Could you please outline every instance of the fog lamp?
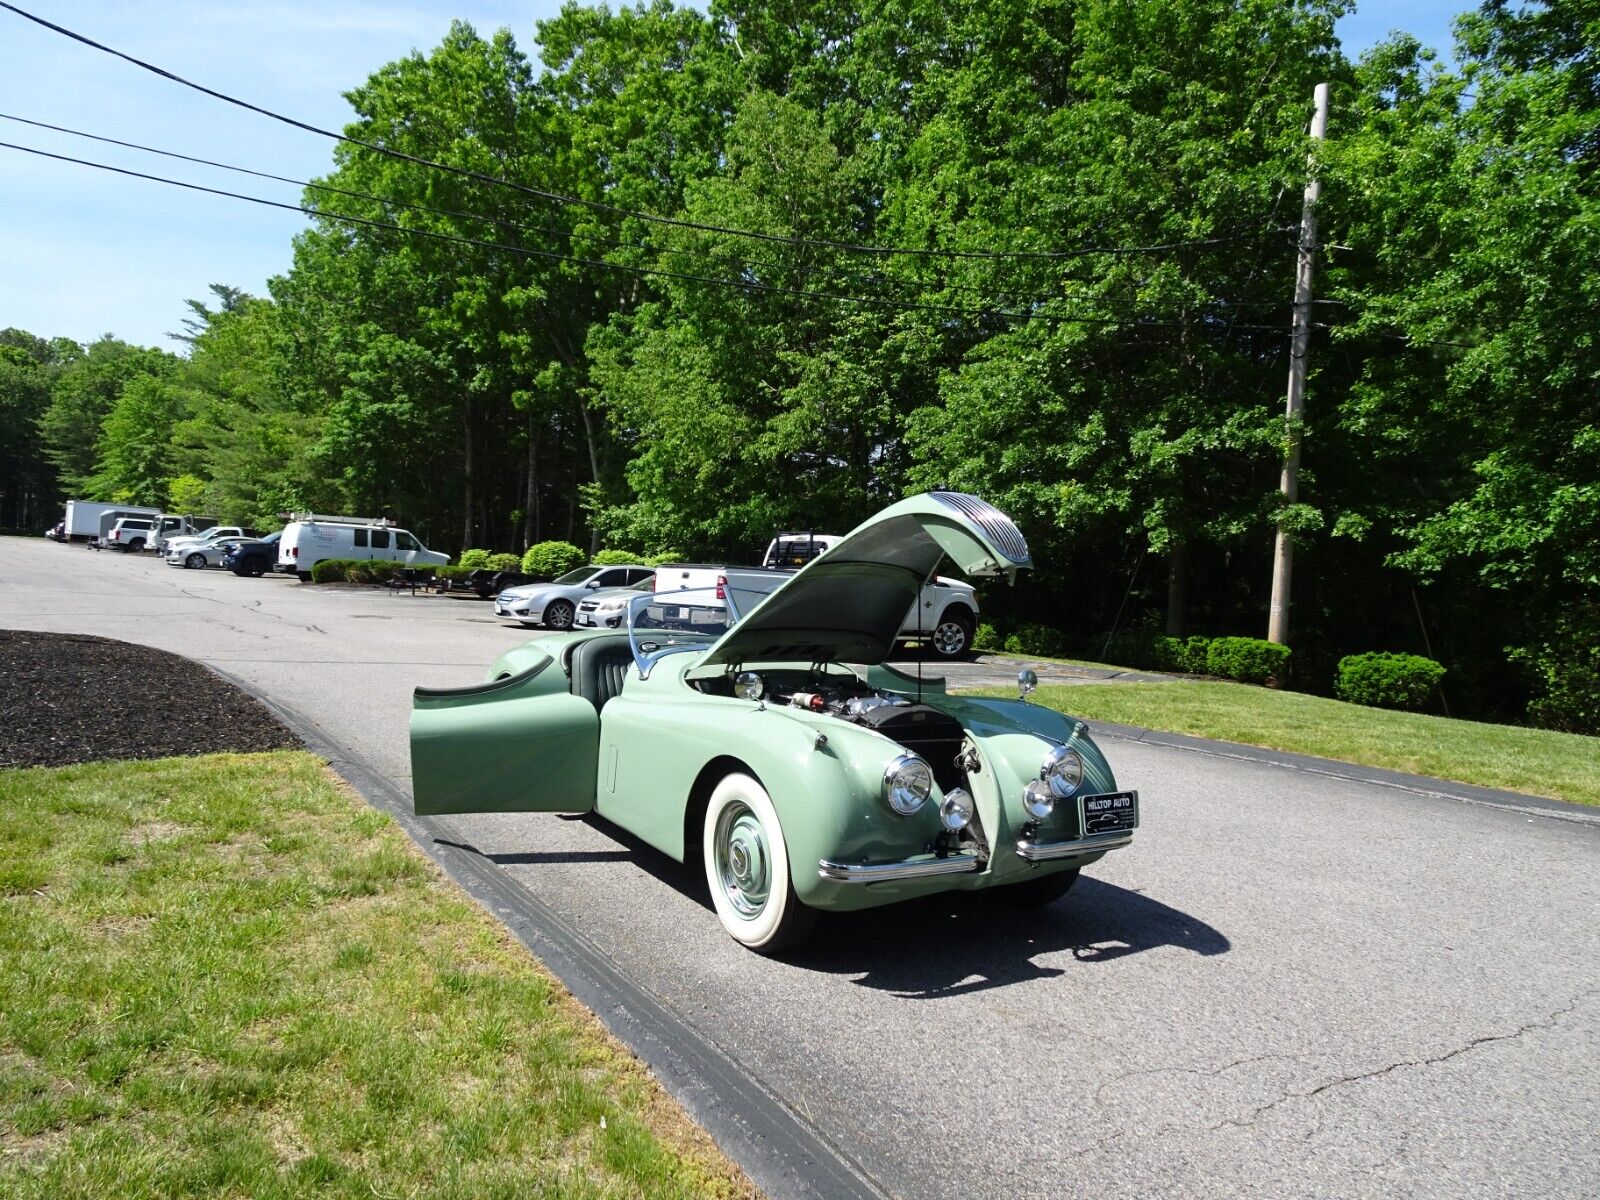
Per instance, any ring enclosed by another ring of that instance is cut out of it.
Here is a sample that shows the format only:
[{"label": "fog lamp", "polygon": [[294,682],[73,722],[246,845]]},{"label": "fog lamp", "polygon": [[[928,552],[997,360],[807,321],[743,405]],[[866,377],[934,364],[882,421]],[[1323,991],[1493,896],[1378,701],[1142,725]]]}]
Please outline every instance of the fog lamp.
[{"label": "fog lamp", "polygon": [[756,701],[761,699],[764,693],[764,682],[756,672],[746,671],[741,673],[735,678],[734,685],[735,695],[739,698],[749,701]]},{"label": "fog lamp", "polygon": [[975,809],[973,798],[968,792],[960,788],[954,788],[945,794],[939,810],[940,821],[946,830],[956,832],[966,828],[973,820]]},{"label": "fog lamp", "polygon": [[1042,820],[1050,816],[1053,811],[1056,799],[1051,790],[1050,786],[1040,779],[1029,783],[1025,789],[1023,797],[1023,804],[1029,815],[1037,820]]}]

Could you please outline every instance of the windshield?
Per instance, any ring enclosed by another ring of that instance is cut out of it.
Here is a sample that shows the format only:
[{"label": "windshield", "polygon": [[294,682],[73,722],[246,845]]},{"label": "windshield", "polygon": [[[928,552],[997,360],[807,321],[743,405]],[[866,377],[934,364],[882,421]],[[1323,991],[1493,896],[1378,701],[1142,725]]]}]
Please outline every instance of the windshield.
[{"label": "windshield", "polygon": [[564,585],[578,584],[585,581],[600,569],[596,567],[586,567],[571,571],[553,580],[553,584]]},{"label": "windshield", "polygon": [[719,598],[715,589],[684,589],[664,594],[642,594],[630,601],[628,608],[628,629],[633,656],[642,678],[647,676],[654,663],[669,654],[705,649],[718,640],[738,618],[737,609],[731,598]]}]

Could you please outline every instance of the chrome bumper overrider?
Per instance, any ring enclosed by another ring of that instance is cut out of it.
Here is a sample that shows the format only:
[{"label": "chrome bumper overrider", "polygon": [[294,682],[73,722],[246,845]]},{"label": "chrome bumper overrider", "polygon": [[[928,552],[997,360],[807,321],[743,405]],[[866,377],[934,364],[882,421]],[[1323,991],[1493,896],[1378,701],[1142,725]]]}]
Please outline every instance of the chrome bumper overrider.
[{"label": "chrome bumper overrider", "polygon": [[1133,833],[1128,831],[1081,839],[1049,843],[1039,843],[1024,839],[1016,843],[1016,854],[1028,862],[1040,862],[1085,855],[1127,846],[1133,841]]},{"label": "chrome bumper overrider", "polygon": [[950,854],[943,858],[927,858],[884,863],[846,864],[823,860],[819,862],[818,874],[821,878],[844,883],[865,884],[907,880],[977,871],[984,861],[975,853]]}]

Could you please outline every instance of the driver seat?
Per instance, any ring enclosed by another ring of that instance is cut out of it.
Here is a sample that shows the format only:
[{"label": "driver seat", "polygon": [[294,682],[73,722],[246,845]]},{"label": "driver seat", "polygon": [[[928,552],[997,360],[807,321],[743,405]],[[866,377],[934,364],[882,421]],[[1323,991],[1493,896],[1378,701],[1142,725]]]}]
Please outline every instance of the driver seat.
[{"label": "driver seat", "polygon": [[628,668],[634,663],[628,636],[593,637],[575,644],[570,655],[569,673],[571,694],[587,699],[600,711],[609,700],[621,692]]}]

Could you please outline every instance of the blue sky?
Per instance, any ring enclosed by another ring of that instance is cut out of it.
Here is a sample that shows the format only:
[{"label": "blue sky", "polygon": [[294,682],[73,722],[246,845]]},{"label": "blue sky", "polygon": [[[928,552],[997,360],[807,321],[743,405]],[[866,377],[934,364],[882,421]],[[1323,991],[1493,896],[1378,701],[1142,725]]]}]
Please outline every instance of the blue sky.
[{"label": "blue sky", "polygon": [[[266,279],[289,266],[291,237],[305,223],[298,215],[128,179],[0,149],[0,327],[17,326],[38,334],[87,341],[109,332],[138,343],[174,347],[165,334],[180,327],[186,298],[205,298],[209,284],[222,281],[264,295]],[[339,129],[351,115],[340,94],[389,60],[435,45],[453,18],[463,18],[485,31],[507,25],[531,52],[535,22],[558,11],[559,0],[391,3],[375,0],[16,0],[20,7],[194,80],[324,127]],[[306,179],[324,173],[330,163],[331,142],[198,95],[0,10],[0,112]],[[0,120],[0,140],[295,203],[299,189],[116,149]],[[1397,27],[1443,49],[1458,3],[1372,0],[1340,23],[1348,53],[1358,53]]]}]

